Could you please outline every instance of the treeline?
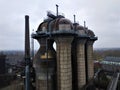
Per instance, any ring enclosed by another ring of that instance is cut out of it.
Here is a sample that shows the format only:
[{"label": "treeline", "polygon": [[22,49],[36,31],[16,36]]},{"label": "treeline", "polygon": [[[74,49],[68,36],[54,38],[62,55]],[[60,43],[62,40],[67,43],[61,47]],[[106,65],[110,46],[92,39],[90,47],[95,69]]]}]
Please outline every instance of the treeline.
[{"label": "treeline", "polygon": [[94,58],[93,56],[94,60],[102,60],[103,58],[107,56],[120,57],[120,48],[109,48],[111,49],[107,48],[109,49],[95,49],[93,54]]}]

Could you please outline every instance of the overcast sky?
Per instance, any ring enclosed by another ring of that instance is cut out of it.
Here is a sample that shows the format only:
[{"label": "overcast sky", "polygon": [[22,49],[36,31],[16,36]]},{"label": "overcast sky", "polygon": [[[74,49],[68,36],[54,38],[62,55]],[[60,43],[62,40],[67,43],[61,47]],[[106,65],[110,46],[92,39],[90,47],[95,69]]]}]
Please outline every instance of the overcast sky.
[{"label": "overcast sky", "polygon": [[[98,42],[97,40],[94,44],[94,48],[105,48],[120,47],[120,0],[0,0],[0,50],[24,50],[24,17],[25,15],[29,15],[30,19],[30,26],[31,32],[33,28],[36,32],[36,30],[38,26],[46,17],[46,12],[50,10],[51,11],[55,13],[56,11],[55,3],[59,5],[59,12],[64,13],[65,17],[73,21],[73,14],[77,15],[76,16],[76,18],[79,23],[79,24],[83,25],[83,21],[85,20],[88,27],[89,28],[94,31],[95,35],[98,36]],[[38,44],[35,44],[37,47],[38,49]]]}]

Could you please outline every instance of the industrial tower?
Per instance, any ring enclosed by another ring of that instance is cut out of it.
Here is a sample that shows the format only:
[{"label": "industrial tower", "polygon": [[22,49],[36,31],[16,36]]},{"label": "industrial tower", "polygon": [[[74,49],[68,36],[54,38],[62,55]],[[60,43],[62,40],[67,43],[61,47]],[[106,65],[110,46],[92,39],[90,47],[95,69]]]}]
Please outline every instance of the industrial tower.
[{"label": "industrial tower", "polygon": [[[38,41],[40,45],[40,47],[34,58],[33,63],[36,73],[36,90],[80,90],[92,79],[94,75],[93,64],[93,44],[97,39],[97,38],[92,30],[88,29],[85,25],[83,26],[79,25],[74,19],[74,23],[73,23],[68,19],[67,19],[63,16],[58,14],[58,11],[56,15],[54,15],[49,12],[47,14],[48,18],[46,19],[41,23],[40,24],[36,32],[37,33],[32,34],[32,37]],[[55,42],[56,44],[56,51],[53,47],[53,43]],[[57,8],[58,9],[58,5]]]}]

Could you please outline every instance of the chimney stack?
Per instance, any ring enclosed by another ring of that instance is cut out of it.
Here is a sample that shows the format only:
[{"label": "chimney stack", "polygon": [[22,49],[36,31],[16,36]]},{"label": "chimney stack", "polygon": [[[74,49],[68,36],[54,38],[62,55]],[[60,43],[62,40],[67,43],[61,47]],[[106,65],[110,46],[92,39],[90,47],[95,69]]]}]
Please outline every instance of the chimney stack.
[{"label": "chimney stack", "polygon": [[29,33],[29,17],[27,14],[25,17],[25,60],[26,64],[25,71],[25,78],[26,76],[25,81],[25,90],[30,90],[30,46]]},{"label": "chimney stack", "polygon": [[26,59],[30,59],[30,46],[29,33],[29,16],[27,14],[25,17],[25,57]]}]

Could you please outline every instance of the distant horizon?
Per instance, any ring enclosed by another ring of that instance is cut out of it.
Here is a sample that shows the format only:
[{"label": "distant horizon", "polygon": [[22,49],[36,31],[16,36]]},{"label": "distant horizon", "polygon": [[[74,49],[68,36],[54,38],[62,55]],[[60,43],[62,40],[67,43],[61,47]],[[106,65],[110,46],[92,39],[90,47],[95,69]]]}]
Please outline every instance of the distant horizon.
[{"label": "distant horizon", "polygon": [[[100,47],[98,48],[93,48],[94,50],[101,49],[107,49],[105,50],[110,49],[120,49],[120,47],[102,47],[104,48]],[[22,49],[18,49],[20,50],[16,49],[12,50],[13,49],[6,50],[8,49],[4,50],[0,50],[0,52],[5,51],[25,51]],[[34,49],[34,51],[37,51],[39,49]],[[31,50],[31,49],[30,48],[30,50]]]}]

